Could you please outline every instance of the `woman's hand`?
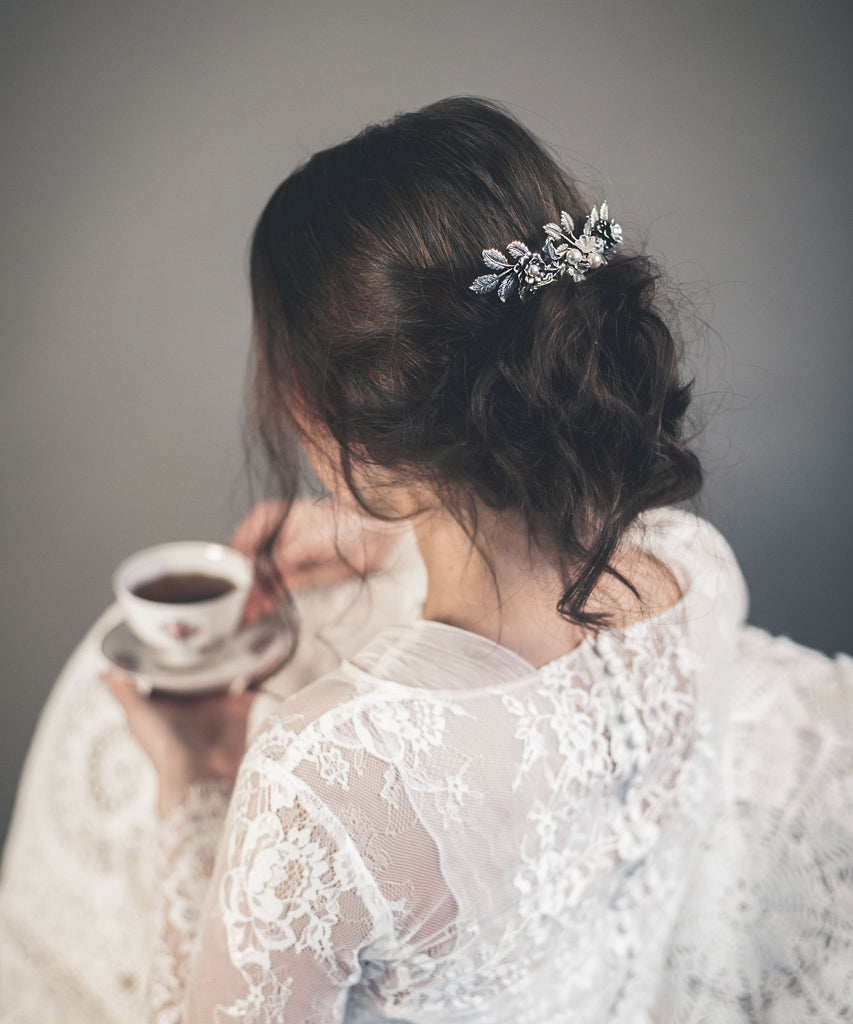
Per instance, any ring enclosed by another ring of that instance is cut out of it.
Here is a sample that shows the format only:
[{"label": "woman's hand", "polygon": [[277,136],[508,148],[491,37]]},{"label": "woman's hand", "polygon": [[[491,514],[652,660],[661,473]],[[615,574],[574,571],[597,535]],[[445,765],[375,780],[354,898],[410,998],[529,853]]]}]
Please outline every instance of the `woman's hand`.
[{"label": "woman's hand", "polygon": [[130,730],[152,763],[160,782],[159,813],[162,818],[174,807],[184,802],[189,788],[193,783],[209,779],[223,779],[233,783],[245,751],[248,713],[255,695],[250,690],[236,697],[225,694],[194,698],[140,695],[127,675],[112,669],[101,677],[124,710]]},{"label": "woman's hand", "polygon": [[[353,574],[374,571],[381,568],[407,524],[388,523],[371,519],[335,505],[330,499],[296,499],[272,550],[274,562],[287,588],[292,591],[328,586]],[[256,506],[237,527],[230,540],[231,545],[248,556],[254,557],[260,545],[279,520],[283,507],[278,501],[265,501]],[[276,598],[256,587],[250,595],[245,614],[246,621],[250,622],[275,609]]]}]

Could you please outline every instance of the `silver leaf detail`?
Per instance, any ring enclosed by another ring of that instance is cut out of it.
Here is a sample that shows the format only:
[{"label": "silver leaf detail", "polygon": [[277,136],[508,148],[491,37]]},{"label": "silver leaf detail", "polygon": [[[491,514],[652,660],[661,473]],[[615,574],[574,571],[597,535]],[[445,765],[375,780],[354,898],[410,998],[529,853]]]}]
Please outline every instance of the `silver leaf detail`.
[{"label": "silver leaf detail", "polygon": [[530,255],[530,251],[524,243],[516,240],[509,243],[506,248],[508,254],[518,260],[525,256]]},{"label": "silver leaf detail", "polygon": [[500,280],[500,275],[494,274],[478,276],[473,283],[469,286],[471,290],[479,294],[484,294],[493,291],[497,287]]},{"label": "silver leaf detail", "polygon": [[498,295],[501,301],[504,302],[514,293],[516,286],[516,279],[514,274],[507,274],[501,282],[498,288]]},{"label": "silver leaf detail", "polygon": [[498,249],[485,249],[482,253],[483,260],[487,267],[496,270],[504,270],[509,268],[510,264],[504,255]]}]

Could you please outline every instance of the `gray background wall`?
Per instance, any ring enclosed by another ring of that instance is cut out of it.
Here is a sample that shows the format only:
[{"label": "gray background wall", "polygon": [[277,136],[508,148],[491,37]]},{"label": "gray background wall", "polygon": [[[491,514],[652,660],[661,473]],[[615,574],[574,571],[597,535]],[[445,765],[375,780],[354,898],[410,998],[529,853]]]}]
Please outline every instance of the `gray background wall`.
[{"label": "gray background wall", "polygon": [[705,512],[729,535],[752,589],[752,621],[829,652],[853,648],[851,633],[851,296],[850,4],[834,3],[526,0],[525,4],[479,0],[331,2],[43,2],[18,0],[2,7],[2,179],[0,429],[2,535],[0,731],[0,831],[4,828],[28,740],[56,673],[87,625],[109,600],[109,571],[130,550],[165,539],[225,537],[247,504],[240,439],[241,389],[249,326],[245,263],[248,233],[266,197],[294,163],[371,121],[452,93],[480,93],[506,102],[607,198],[629,237],[645,232],[714,328],[693,350],[703,408],[712,418],[702,446],[709,473]]}]

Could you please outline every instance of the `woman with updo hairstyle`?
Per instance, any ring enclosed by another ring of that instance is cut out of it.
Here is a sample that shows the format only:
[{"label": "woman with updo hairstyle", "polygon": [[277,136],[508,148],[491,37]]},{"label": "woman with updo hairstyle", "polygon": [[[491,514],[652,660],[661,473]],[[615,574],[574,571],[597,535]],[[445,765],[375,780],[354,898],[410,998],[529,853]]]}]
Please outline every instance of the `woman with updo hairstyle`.
[{"label": "woman with updo hairstyle", "polygon": [[580,224],[588,212],[573,183],[523,127],[492,104],[459,99],[445,101],[362,133],[348,143],[317,154],[278,188],[261,217],[252,244],[251,279],[256,318],[258,421],[277,467],[286,465],[291,441],[278,442],[288,419],[315,453],[318,426],[326,443],[319,456],[334,465],[333,475],[368,514],[394,518],[400,513],[385,495],[389,482],[412,481],[471,535],[489,546],[489,533],[476,529],[482,512],[526,545],[530,537],[562,591],[552,610],[579,628],[606,624],[613,614],[604,604],[589,607],[590,596],[604,574],[628,584],[611,562],[625,532],[641,512],[693,498],[702,484],[699,462],[682,441],[691,385],[680,380],[678,345],[654,305],[658,272],[645,256],[618,253],[579,287],[568,274],[524,303],[504,303],[470,292],[488,242],[519,239],[538,249],[543,224],[566,211]]},{"label": "woman with updo hairstyle", "polygon": [[[295,633],[295,659],[280,672],[282,699],[212,697],[193,710],[139,696],[124,679],[106,679],[156,770],[160,787],[157,942],[148,989],[151,1021],[529,1024],[847,1020],[853,1004],[853,673],[850,658],[830,659],[747,625],[747,588],[727,542],[694,508],[703,481],[689,417],[692,385],[659,271],[602,196],[588,196],[509,112],[486,100],[454,97],[396,117],[314,156],[282,182],[260,216],[250,248],[254,327],[251,410],[282,495],[250,515],[233,542],[256,557],[260,586],[251,609],[277,604]],[[372,621],[332,662],[318,636],[339,616]],[[384,585],[381,613],[370,603]]]}]

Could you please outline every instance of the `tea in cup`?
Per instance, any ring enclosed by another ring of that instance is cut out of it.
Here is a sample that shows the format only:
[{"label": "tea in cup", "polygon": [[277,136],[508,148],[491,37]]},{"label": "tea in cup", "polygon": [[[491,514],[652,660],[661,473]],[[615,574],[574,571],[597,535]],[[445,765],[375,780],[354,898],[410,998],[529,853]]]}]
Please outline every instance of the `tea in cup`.
[{"label": "tea in cup", "polygon": [[253,579],[253,563],[241,553],[225,545],[205,542],[172,542],[144,549],[128,557],[117,568],[113,576],[113,589],[132,632],[150,649],[155,660],[168,668],[189,668],[215,657],[239,628]]}]

